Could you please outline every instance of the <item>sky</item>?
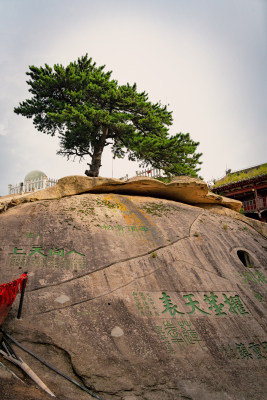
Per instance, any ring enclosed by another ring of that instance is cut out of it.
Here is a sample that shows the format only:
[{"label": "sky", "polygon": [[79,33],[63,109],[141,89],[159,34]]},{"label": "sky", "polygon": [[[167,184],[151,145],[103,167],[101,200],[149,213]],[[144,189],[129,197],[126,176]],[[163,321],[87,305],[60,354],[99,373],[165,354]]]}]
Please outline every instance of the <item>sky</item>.
[{"label": "sky", "polygon": [[[56,153],[59,148],[58,139],[37,131],[34,127],[31,119],[15,114],[13,110],[19,103],[31,97],[26,82],[29,65],[39,66],[61,64],[65,66],[86,53],[99,65],[106,65],[106,71],[113,71],[112,78],[123,84],[136,82],[138,91],[147,91],[150,101],[168,105],[168,110],[173,112],[173,123],[169,134],[189,132],[192,139],[200,143],[198,151],[203,153],[200,174],[206,182],[222,177],[229,168],[234,171],[267,162],[267,7],[267,0],[59,0],[0,0],[0,73],[1,79],[0,102],[0,196],[8,194],[8,184],[16,184],[23,181],[26,174],[33,170],[41,170],[50,178],[58,179],[70,175],[84,175],[89,159],[70,161]],[[127,175],[132,178],[139,169],[139,164],[126,160],[113,159],[107,147],[103,156],[100,176],[119,178]]]}]

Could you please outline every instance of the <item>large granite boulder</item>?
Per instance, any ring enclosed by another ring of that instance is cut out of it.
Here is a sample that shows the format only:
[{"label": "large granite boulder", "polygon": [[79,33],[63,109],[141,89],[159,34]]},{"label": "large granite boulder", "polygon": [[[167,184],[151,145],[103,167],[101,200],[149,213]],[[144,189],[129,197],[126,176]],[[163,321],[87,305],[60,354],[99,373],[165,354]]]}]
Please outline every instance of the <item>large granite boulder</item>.
[{"label": "large granite boulder", "polygon": [[[0,217],[0,270],[1,282],[11,281],[27,270],[29,278],[25,295],[22,319],[16,319],[19,295],[2,328],[26,347],[105,400],[239,400],[266,400],[267,341],[266,304],[267,300],[266,225],[243,217],[242,221],[236,218],[239,214],[230,207],[228,216],[222,212],[222,198],[213,203],[202,201],[209,198],[208,194],[193,195],[203,200],[190,201],[202,207],[177,202],[178,195],[189,204],[190,190],[186,184],[182,195],[181,182],[170,186],[173,200],[165,199],[161,183],[145,184],[145,180],[130,181],[132,188],[106,181],[96,185],[92,178],[86,178],[77,190],[77,177],[61,181],[60,186],[36,193],[2,200],[2,213]],[[17,352],[43,380],[60,400],[88,399],[92,397],[56,374],[26,353],[16,348]],[[15,372],[25,383],[18,381],[0,365],[0,376],[3,383],[0,389],[1,399],[49,399],[48,395],[35,387],[23,374],[0,356],[0,361]],[[160,198],[155,197],[157,184]],[[203,203],[213,209],[202,208]]]},{"label": "large granite boulder", "polygon": [[211,204],[220,205],[236,211],[240,210],[242,203],[236,200],[217,195],[209,191],[207,184],[202,180],[185,176],[174,177],[170,183],[164,183],[156,179],[145,177],[137,177],[124,181],[116,179],[99,177],[95,178],[74,175],[66,177],[60,179],[56,185],[48,189],[22,195],[11,195],[0,198],[0,212],[10,207],[26,202],[48,199],[55,199],[67,196],[84,193],[107,193],[130,194],[150,196],[178,201],[190,204]]}]

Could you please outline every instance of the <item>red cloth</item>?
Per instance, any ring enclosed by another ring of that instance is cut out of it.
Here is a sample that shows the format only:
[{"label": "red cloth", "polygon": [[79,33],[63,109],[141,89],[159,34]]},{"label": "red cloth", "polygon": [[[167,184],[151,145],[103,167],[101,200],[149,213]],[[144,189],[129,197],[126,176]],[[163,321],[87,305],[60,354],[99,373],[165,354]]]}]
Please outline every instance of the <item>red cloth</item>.
[{"label": "red cloth", "polygon": [[0,285],[0,324],[2,324],[8,312],[16,297],[17,293],[19,289],[22,290],[22,286],[24,279],[28,280],[27,274],[22,274],[19,278],[11,282]]}]

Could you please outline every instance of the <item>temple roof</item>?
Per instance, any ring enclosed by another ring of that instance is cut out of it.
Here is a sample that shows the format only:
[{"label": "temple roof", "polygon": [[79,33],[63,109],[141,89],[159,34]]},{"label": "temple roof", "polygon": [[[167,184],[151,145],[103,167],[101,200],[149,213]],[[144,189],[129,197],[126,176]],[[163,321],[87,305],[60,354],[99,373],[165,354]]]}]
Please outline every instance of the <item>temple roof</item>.
[{"label": "temple roof", "polygon": [[251,179],[262,175],[266,175],[267,173],[267,163],[256,166],[238,171],[230,173],[215,182],[213,187],[211,189],[215,189],[221,186],[228,185],[237,182]]}]

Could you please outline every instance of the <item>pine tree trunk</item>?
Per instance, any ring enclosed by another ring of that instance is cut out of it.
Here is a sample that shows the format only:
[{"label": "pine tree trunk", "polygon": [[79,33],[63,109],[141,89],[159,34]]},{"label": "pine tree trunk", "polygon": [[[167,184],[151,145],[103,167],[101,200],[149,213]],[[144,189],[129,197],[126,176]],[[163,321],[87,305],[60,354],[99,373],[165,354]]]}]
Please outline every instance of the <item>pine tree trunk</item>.
[{"label": "pine tree trunk", "polygon": [[90,177],[95,177],[99,176],[99,172],[101,165],[101,159],[102,155],[108,135],[108,128],[105,128],[102,135],[97,142],[94,148],[93,154],[91,162],[90,167],[90,169],[85,171],[85,174]]}]

